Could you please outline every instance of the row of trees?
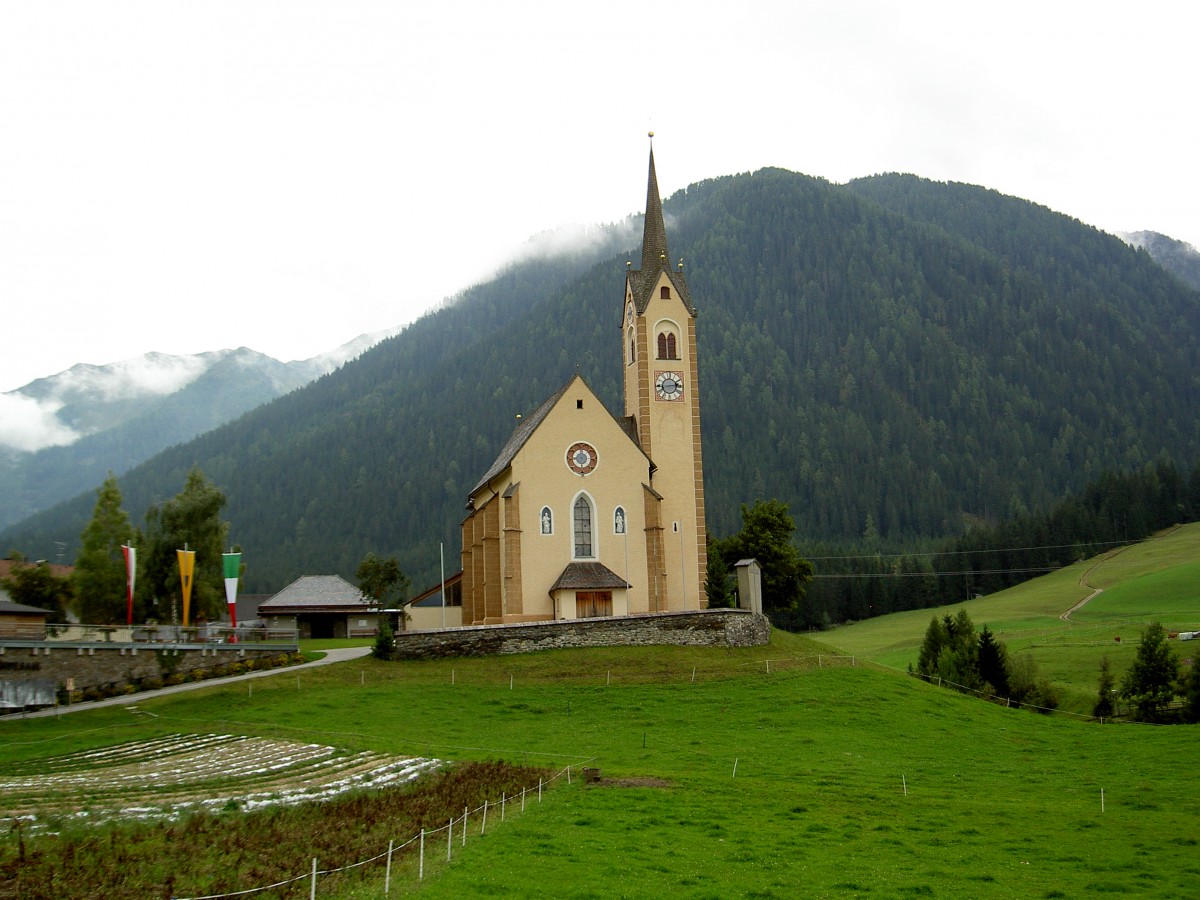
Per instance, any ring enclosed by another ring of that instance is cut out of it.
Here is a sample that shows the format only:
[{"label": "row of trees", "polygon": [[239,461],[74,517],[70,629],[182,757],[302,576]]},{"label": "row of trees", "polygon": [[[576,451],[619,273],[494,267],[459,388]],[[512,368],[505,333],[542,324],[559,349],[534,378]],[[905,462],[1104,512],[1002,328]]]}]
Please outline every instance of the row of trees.
[{"label": "row of trees", "polygon": [[986,624],[978,634],[969,613],[961,608],[954,616],[933,617],[925,633],[915,670],[910,666],[910,671],[955,689],[1007,700],[1043,711],[1055,709],[1059,703],[1057,693],[1047,679],[1039,678],[1035,661],[1027,654],[1015,659],[1011,658],[1004,643],[997,639]]},{"label": "row of trees", "polygon": [[72,578],[59,578],[43,562],[33,566],[17,565],[5,586],[16,601],[51,611],[48,621],[65,621],[66,610],[73,609],[80,621],[92,624],[124,623],[127,617],[127,572],[122,545],[137,548],[134,608],[134,621],[171,621],[181,613],[177,603],[182,594],[176,551],[187,548],[197,552],[193,581],[192,603],[193,619],[219,617],[225,606],[222,559],[229,525],[219,517],[226,501],[223,492],[210,482],[197,467],[187,473],[183,489],[175,497],[149,507],[143,529],[133,527],[122,505],[122,494],[116,478],[110,474],[98,490],[93,514],[83,531]]}]

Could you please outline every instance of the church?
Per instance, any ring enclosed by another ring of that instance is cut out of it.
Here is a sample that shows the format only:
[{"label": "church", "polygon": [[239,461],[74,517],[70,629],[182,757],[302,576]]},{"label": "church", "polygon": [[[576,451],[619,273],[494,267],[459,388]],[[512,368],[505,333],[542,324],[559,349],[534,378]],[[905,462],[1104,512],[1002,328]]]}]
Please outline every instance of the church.
[{"label": "church", "polygon": [[619,351],[613,355],[623,368],[624,411],[619,417],[605,407],[578,373],[522,420],[470,493],[462,529],[462,625],[486,625],[693,610],[705,608],[706,542],[695,310],[680,261],[672,265],[651,146],[640,269],[627,262],[623,298],[613,301],[614,330],[619,333]]}]

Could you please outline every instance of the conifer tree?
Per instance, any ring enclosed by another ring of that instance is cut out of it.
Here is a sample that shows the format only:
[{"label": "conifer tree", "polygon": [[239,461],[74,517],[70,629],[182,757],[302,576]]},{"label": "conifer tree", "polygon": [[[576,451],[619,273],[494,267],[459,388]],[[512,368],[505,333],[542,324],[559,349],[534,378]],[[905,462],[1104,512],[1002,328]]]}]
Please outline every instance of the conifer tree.
[{"label": "conifer tree", "polygon": [[930,676],[937,674],[937,661],[943,647],[949,643],[949,637],[944,622],[935,615],[931,619],[926,631],[919,653],[917,670],[921,675]]},{"label": "conifer tree", "polygon": [[985,623],[979,635],[977,657],[979,676],[984,685],[990,685],[992,693],[1000,697],[1008,697],[1010,692],[1009,681],[1009,666],[1005,645],[996,638]]},{"label": "conifer tree", "polygon": [[1189,723],[1200,723],[1200,654],[1194,654],[1185,672],[1180,679],[1180,692],[1184,698],[1183,719]]},{"label": "conifer tree", "polygon": [[91,624],[114,624],[125,620],[127,604],[127,572],[121,545],[129,543],[134,533],[126,513],[121,507],[122,497],[116,477],[110,473],[97,492],[97,502],[91,519],[81,535],[82,547],[76,559],[73,578],[78,614],[83,622]]},{"label": "conifer tree", "polygon": [[1161,720],[1167,707],[1174,697],[1178,671],[1178,666],[1173,652],[1168,644],[1166,632],[1158,622],[1152,622],[1143,633],[1134,662],[1122,680],[1121,695],[1134,706],[1134,716],[1140,721],[1156,722]]}]

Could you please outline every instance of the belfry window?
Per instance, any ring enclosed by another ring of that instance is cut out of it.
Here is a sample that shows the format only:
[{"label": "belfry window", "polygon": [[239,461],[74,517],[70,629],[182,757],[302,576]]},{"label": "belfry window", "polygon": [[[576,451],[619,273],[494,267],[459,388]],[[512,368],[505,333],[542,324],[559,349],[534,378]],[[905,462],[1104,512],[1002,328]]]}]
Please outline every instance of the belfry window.
[{"label": "belfry window", "polygon": [[580,495],[575,502],[573,509],[574,539],[574,558],[593,558],[593,518],[591,505],[585,496]]},{"label": "belfry window", "polygon": [[657,339],[658,359],[678,359],[676,337],[673,333],[667,332],[659,332]]}]

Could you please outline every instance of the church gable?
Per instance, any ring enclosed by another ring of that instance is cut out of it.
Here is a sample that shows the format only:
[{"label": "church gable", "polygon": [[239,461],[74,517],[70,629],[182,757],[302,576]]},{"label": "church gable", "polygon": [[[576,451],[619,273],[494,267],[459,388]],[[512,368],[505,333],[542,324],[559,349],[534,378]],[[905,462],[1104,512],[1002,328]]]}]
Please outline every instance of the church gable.
[{"label": "church gable", "polygon": [[626,473],[633,468],[639,482],[647,479],[651,462],[631,437],[627,424],[617,421],[580,376],[576,375],[555,397],[553,404],[541,413],[538,421],[509,461],[513,480],[560,486],[559,490],[583,490],[598,480],[609,481],[616,472]]}]

